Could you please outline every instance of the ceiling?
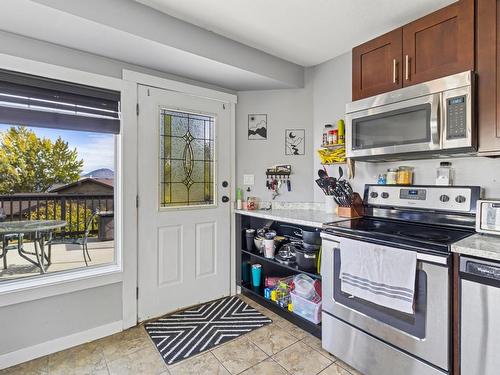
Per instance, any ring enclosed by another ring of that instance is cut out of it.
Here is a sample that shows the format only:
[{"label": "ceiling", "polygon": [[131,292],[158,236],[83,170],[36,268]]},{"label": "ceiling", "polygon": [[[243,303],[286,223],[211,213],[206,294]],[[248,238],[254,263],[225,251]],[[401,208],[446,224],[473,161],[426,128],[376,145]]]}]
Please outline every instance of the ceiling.
[{"label": "ceiling", "polygon": [[416,1],[398,0],[181,0],[135,0],[170,15],[281,58],[303,66],[311,66],[319,64],[350,50],[354,46],[454,2],[454,0],[420,0]]}]

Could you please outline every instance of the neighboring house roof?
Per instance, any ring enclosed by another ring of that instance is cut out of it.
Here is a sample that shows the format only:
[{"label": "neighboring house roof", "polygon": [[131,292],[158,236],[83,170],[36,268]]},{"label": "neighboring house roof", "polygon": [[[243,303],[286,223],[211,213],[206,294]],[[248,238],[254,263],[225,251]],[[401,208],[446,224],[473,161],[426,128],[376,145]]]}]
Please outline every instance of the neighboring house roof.
[{"label": "neighboring house roof", "polygon": [[53,193],[61,192],[75,186],[90,183],[98,184],[104,186],[108,188],[113,188],[114,186],[114,180],[112,179],[101,179],[88,177],[84,177],[77,181],[68,184],[60,185],[55,185],[47,191]]}]

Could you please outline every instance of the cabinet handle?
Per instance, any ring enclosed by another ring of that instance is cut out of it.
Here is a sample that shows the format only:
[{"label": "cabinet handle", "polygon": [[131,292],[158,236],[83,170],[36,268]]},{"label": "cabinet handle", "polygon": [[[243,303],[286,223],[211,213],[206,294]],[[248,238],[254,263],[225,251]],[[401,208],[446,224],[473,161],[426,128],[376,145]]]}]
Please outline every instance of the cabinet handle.
[{"label": "cabinet handle", "polygon": [[406,55],[405,58],[405,77],[407,81],[410,79],[409,64],[409,55]]},{"label": "cabinet handle", "polygon": [[397,82],[397,63],[396,59],[393,59],[393,83],[396,84]]}]

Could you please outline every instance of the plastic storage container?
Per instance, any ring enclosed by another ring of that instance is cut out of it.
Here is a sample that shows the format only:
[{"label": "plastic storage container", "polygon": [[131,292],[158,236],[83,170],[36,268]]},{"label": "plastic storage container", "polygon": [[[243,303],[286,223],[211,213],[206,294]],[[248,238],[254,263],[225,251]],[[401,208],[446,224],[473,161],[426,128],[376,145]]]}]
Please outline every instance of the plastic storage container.
[{"label": "plastic storage container", "polygon": [[322,301],[316,303],[308,300],[298,295],[295,291],[291,291],[290,295],[292,300],[293,310],[294,313],[315,324],[319,324],[321,321]]},{"label": "plastic storage container", "polygon": [[314,283],[314,279],[308,276],[303,274],[299,274],[294,277],[294,290],[296,294],[302,297],[307,299],[311,299],[314,297],[315,293]]}]

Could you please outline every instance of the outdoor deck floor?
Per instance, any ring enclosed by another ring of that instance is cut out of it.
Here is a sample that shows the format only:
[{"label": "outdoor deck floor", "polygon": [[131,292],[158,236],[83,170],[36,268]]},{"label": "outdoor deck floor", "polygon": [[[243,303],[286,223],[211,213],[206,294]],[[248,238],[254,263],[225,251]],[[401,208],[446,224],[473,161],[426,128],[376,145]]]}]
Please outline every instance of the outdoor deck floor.
[{"label": "outdoor deck floor", "polygon": [[[51,273],[85,267],[81,245],[64,244],[52,245],[52,263],[47,269],[47,273]],[[7,269],[3,269],[3,259],[0,259],[0,282],[2,281],[31,276],[40,275],[40,269],[19,256],[17,250],[10,250],[7,254]],[[114,262],[114,241],[99,241],[96,239],[89,239],[88,248],[92,261],[89,262],[89,267]],[[34,252],[33,243],[24,243],[25,251]]]}]

